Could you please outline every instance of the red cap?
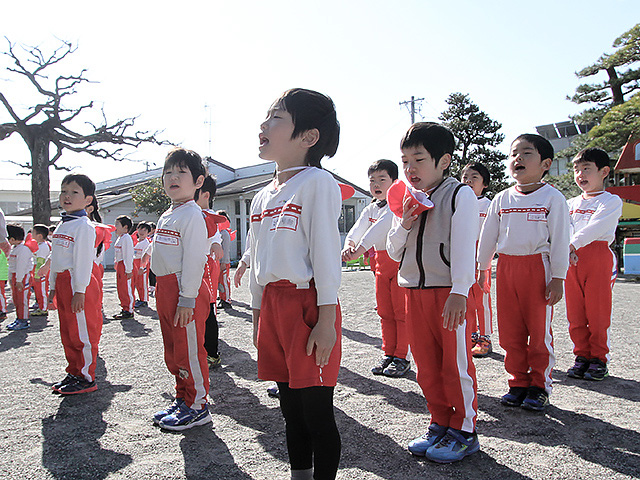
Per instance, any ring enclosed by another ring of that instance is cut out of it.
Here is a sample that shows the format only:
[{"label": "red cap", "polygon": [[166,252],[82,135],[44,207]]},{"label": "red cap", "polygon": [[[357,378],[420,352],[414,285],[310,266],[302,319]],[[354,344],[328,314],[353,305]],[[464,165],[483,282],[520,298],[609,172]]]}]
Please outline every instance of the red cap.
[{"label": "red cap", "polygon": [[433,208],[434,204],[429,200],[428,195],[421,191],[408,186],[402,180],[395,180],[387,192],[387,201],[392,212],[398,217],[402,217],[403,209],[403,203],[407,197],[411,197],[410,207],[418,204],[418,207],[413,214],[418,215],[425,211]]}]

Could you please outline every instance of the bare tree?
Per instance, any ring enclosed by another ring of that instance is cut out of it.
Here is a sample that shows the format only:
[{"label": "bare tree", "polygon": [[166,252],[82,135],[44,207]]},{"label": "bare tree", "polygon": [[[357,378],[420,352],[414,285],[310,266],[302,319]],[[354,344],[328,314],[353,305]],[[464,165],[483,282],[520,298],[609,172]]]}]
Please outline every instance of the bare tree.
[{"label": "bare tree", "polygon": [[101,159],[124,160],[126,147],[137,147],[143,143],[162,145],[169,143],[157,139],[158,132],[134,131],[134,124],[137,117],[127,118],[109,124],[102,109],[102,123],[95,125],[89,121],[84,123],[86,132],[82,133],[70,127],[82,113],[94,108],[93,101],[74,108],[65,108],[65,101],[77,92],[78,87],[91,81],[85,77],[86,69],[75,75],[61,75],[52,80],[47,77],[45,70],[59,63],[77,50],[71,42],[61,41],[61,45],[51,53],[45,53],[39,47],[15,46],[7,37],[8,49],[2,53],[10,58],[12,65],[7,71],[25,78],[40,96],[40,102],[27,109],[27,113],[20,116],[1,90],[0,99],[13,122],[0,124],[0,142],[17,132],[28,146],[30,153],[30,161],[22,163],[10,161],[28,170],[32,177],[32,205],[34,222],[48,224],[51,217],[49,169],[70,170],[56,164],[64,150],[88,154]]}]

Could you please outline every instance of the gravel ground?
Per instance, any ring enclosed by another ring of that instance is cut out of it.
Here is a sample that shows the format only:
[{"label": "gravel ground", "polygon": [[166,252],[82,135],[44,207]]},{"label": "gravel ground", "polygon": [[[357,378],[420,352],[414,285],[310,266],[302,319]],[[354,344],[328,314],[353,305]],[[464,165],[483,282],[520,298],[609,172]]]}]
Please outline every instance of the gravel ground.
[{"label": "gravel ground", "polygon": [[[0,479],[285,479],[289,477],[283,425],[277,400],[267,397],[267,384],[256,379],[256,353],[251,344],[251,325],[247,287],[234,290],[233,309],[219,313],[223,367],[210,372],[213,424],[181,433],[166,433],[151,424],[151,415],[172,400],[173,382],[163,363],[161,336],[156,313],[152,308],[141,309],[133,320],[105,320],[97,369],[98,391],[75,397],[60,397],[51,393],[50,386],[64,376],[65,361],[59,338],[57,314],[33,318],[30,330],[15,332],[5,330],[13,315],[0,328],[0,401],[3,419],[0,434]],[[529,479],[640,478],[640,326],[638,310],[639,284],[631,280],[618,280],[614,290],[611,376],[601,383],[569,379],[565,372],[573,363],[563,304],[555,312],[555,341],[557,359],[552,405],[544,415],[502,407],[498,401],[507,388],[507,376],[503,367],[503,352],[498,346],[490,357],[477,360],[479,407],[477,427],[482,451],[454,465],[442,466],[408,454],[406,443],[426,430],[429,418],[413,371],[403,380],[372,376],[369,370],[380,355],[380,327],[374,310],[373,279],[370,271],[345,271],[340,297],[343,308],[343,361],[335,397],[336,415],[343,442],[339,479]],[[105,315],[118,313],[114,272],[105,273]]]}]

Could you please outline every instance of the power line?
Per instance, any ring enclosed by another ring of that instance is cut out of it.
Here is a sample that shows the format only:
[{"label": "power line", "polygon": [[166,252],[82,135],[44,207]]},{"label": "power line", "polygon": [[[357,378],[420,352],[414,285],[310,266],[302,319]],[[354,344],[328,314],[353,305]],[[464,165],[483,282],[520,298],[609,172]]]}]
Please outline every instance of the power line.
[{"label": "power line", "polygon": [[421,117],[421,110],[422,104],[420,103],[426,99],[422,98],[416,99],[413,95],[410,100],[398,102],[400,106],[406,106],[409,108],[411,115],[411,124],[415,123],[415,117],[416,111]]}]

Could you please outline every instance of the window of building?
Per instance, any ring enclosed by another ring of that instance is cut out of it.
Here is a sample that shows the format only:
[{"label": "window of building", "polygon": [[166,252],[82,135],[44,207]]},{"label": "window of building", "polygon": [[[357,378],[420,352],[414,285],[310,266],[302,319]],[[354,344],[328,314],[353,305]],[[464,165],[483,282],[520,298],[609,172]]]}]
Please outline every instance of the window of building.
[{"label": "window of building", "polygon": [[355,222],[355,205],[343,205],[341,215],[339,219],[339,229],[341,234],[347,234],[353,226]]}]

